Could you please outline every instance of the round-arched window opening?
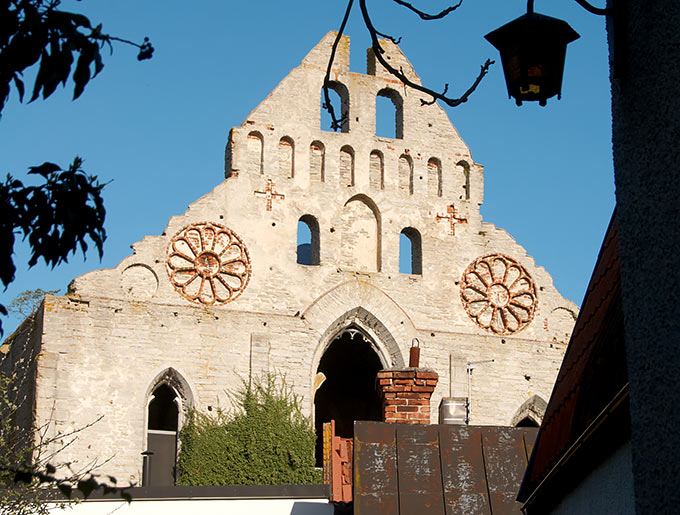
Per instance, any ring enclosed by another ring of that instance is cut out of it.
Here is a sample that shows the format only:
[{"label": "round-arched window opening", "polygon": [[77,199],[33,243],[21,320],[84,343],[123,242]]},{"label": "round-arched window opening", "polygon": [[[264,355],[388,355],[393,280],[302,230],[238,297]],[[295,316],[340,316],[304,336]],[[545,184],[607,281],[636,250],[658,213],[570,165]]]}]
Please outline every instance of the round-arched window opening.
[{"label": "round-arched window opening", "polygon": [[297,263],[304,265],[320,265],[320,246],[319,227],[317,219],[311,215],[304,215],[298,220],[297,235]]}]

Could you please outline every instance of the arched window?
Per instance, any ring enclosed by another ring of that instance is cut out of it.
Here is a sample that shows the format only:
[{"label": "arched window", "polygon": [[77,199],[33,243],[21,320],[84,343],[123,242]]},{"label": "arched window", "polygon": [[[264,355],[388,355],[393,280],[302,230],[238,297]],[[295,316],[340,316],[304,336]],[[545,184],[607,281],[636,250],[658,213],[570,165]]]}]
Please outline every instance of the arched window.
[{"label": "arched window", "polygon": [[422,246],[420,233],[415,229],[411,227],[407,227],[401,231],[399,243],[399,272],[405,274],[422,275]]},{"label": "arched window", "polygon": [[378,150],[374,150],[370,153],[369,162],[369,185],[371,189],[378,190],[384,190],[384,161],[383,154]]},{"label": "arched window", "polygon": [[414,185],[413,162],[411,158],[408,154],[404,154],[399,158],[398,169],[399,191],[404,194],[413,195],[414,189]]},{"label": "arched window", "polygon": [[533,427],[537,428],[541,425],[531,417],[526,417],[516,423],[515,427]]},{"label": "arched window", "polygon": [[249,132],[247,139],[248,161],[247,169],[254,173],[263,174],[264,172],[263,158],[264,158],[263,154],[264,150],[263,137],[261,133],[257,131]]},{"label": "arched window", "polygon": [[177,449],[177,438],[179,426],[180,398],[176,391],[168,383],[163,383],[154,389],[148,405],[147,428],[147,450],[145,451],[144,486],[174,486]]},{"label": "arched window", "polygon": [[325,178],[325,146],[319,141],[314,141],[310,146],[310,182],[324,182]]},{"label": "arched window", "polygon": [[384,88],[377,93],[376,102],[376,136],[400,139],[403,139],[403,100],[400,94],[396,90],[389,88]]},{"label": "arched window", "polygon": [[379,210],[373,200],[363,194],[359,194],[352,197],[346,202],[342,212],[341,219],[342,228],[340,261],[343,267],[347,267],[352,269],[379,273],[381,265],[381,218]]},{"label": "arched window", "polygon": [[547,406],[547,402],[537,395],[533,395],[522,404],[512,419],[510,425],[517,427],[539,427],[545,413]]},{"label": "arched window", "polygon": [[283,177],[294,178],[294,142],[289,136],[285,136],[280,139],[278,155],[279,169],[279,174]]},{"label": "arched window", "polygon": [[146,450],[142,453],[144,458],[142,482],[143,486],[170,486],[174,485],[176,474],[176,461],[178,445],[178,436],[185,414],[193,406],[193,398],[188,383],[174,368],[168,368],[159,374],[151,384],[153,385],[147,393],[146,416]]},{"label": "arched window", "polygon": [[461,199],[469,200],[471,198],[470,173],[470,166],[466,161],[462,160],[457,163],[457,166],[461,167],[463,170],[464,177],[462,189],[463,189],[462,195],[459,195]]},{"label": "arched window", "polygon": [[350,145],[344,145],[340,151],[339,169],[340,175],[340,186],[354,186],[355,182],[354,173],[354,151]]},{"label": "arched window", "polygon": [[440,160],[436,158],[431,158],[428,162],[427,168],[428,172],[428,195],[442,197],[442,169]]},{"label": "arched window", "polygon": [[304,215],[298,220],[297,235],[297,263],[304,265],[320,265],[320,253],[319,228],[317,219],[311,215]]},{"label": "arched window", "polygon": [[[328,84],[329,95],[336,119],[340,120],[340,125],[339,130],[343,133],[349,132],[349,124],[350,120],[349,111],[349,93],[345,85],[337,81],[330,81]],[[331,126],[332,120],[325,106],[325,97],[323,87],[321,90],[320,115],[320,126],[321,130],[330,131],[334,130]]]}]

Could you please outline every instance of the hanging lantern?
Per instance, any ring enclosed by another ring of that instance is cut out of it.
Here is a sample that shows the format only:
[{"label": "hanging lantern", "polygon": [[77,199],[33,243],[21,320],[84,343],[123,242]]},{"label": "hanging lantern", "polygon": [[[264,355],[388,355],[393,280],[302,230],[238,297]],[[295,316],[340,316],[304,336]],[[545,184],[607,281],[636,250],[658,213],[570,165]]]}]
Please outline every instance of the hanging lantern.
[{"label": "hanging lantern", "polygon": [[545,106],[547,99],[556,95],[560,98],[566,50],[567,44],[581,37],[565,21],[533,12],[533,2],[529,2],[528,13],[489,33],[485,37],[500,53],[509,96],[514,97],[518,106],[524,101],[538,101],[541,106]]}]

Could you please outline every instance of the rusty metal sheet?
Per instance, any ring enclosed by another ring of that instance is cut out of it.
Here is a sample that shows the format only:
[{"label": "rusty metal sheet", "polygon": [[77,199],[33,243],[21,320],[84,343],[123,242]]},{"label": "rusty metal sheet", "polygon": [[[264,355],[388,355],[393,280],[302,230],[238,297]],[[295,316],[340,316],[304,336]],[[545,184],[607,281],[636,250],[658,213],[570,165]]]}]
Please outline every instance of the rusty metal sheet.
[{"label": "rusty metal sheet", "polygon": [[529,462],[537,438],[538,432],[538,428],[525,428],[523,432],[524,444],[526,452],[527,463]]},{"label": "rusty metal sheet", "polygon": [[399,424],[396,431],[397,441],[397,454],[399,489],[399,500],[400,514],[426,514],[441,515],[444,511],[438,432],[438,427],[434,425],[409,425]]},{"label": "rusty metal sheet", "polygon": [[441,425],[439,429],[443,489],[446,514],[451,515],[465,514],[474,515],[491,515],[482,448],[481,435],[479,428],[462,425]]},{"label": "rusty metal sheet", "polygon": [[520,513],[520,504],[515,500],[521,483],[526,466],[526,451],[524,445],[523,432],[521,428],[498,427],[481,427],[482,440],[490,502],[492,515],[515,514]]},{"label": "rusty metal sheet", "polygon": [[354,428],[354,511],[355,515],[399,515],[399,498],[396,445],[396,425],[375,422],[356,422]]}]

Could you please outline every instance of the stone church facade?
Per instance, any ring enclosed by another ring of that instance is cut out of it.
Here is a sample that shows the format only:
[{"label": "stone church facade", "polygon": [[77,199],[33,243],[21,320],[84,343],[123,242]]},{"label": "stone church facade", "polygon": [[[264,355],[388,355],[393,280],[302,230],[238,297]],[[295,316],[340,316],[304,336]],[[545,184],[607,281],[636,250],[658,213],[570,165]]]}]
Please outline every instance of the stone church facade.
[{"label": "stone church facade", "polygon": [[[145,452],[152,446],[175,446],[176,434],[189,408],[205,412],[230,405],[227,393],[235,391],[251,374],[279,373],[302,399],[304,412],[318,423],[335,418],[340,432],[351,431],[351,420],[376,418],[375,374],[379,369],[406,366],[413,338],[420,340],[421,365],[437,372],[440,379],[432,398],[433,413],[443,397],[468,397],[471,424],[513,425],[523,418],[540,419],[539,400],[549,398],[578,308],[558,293],[550,276],[503,230],[481,220],[483,171],[439,105],[421,105],[420,96],[386,73],[368,51],[368,74],[349,72],[349,38],[343,37],[334,63],[332,88],[342,102],[343,131],[330,133],[320,126],[320,95],[334,33],[329,33],[241,124],[230,131],[226,151],[225,180],[170,221],[160,236],[146,236],[116,268],[91,272],[74,279],[66,296],[47,296],[41,310],[7,341],[2,369],[17,367],[30,381],[24,417],[56,434],[100,420],[79,433],[78,438],[59,458],[82,463],[110,458],[101,471],[124,481],[142,482]],[[387,97],[394,106],[395,138],[376,137],[376,97]],[[383,40],[390,61],[417,82],[419,78],[397,46]],[[400,273],[400,238],[407,244],[409,273]],[[298,247],[298,231],[308,234],[310,239]]]}]

